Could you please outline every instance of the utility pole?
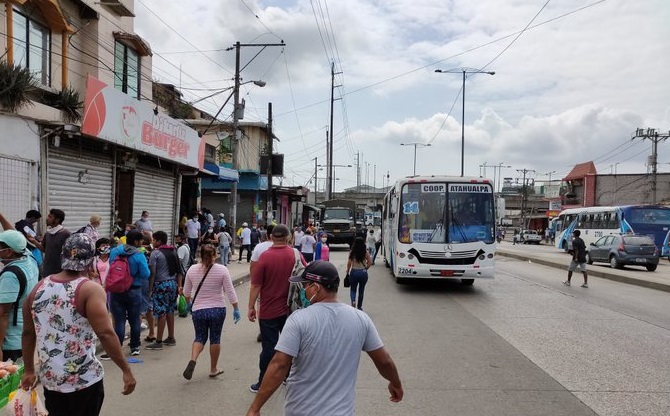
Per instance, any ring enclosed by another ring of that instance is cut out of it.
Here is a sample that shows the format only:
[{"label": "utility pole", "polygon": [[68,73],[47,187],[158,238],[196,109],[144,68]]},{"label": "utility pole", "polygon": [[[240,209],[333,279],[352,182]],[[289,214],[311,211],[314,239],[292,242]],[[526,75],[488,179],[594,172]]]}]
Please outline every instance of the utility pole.
[{"label": "utility pole", "polygon": [[531,172],[535,173],[535,170],[523,169],[517,169],[517,172],[523,173],[522,192],[522,196],[521,219],[521,229],[525,229],[527,228],[525,220],[526,206],[528,194],[527,185],[526,174]]},{"label": "utility pole", "polygon": [[652,142],[652,158],[651,162],[652,166],[652,204],[657,204],[657,167],[658,163],[657,156],[657,148],[659,142],[667,140],[670,136],[670,132],[666,133],[660,133],[655,129],[651,128],[643,129],[638,127],[632,139],[638,138],[647,139]]},{"label": "utility pole", "polygon": [[357,192],[360,193],[361,189],[361,180],[360,161],[360,152],[356,152],[356,165],[357,185]]},{"label": "utility pole", "polygon": [[333,187],[334,183],[333,176],[333,166],[334,162],[333,151],[333,135],[334,102],[335,100],[334,95],[334,91],[336,87],[340,87],[335,85],[335,75],[341,73],[336,73],[334,69],[335,65],[333,61],[331,64],[331,86],[330,109],[330,124],[329,149],[329,158],[327,172],[328,170],[328,183],[327,188],[328,200],[332,199],[333,193]]},{"label": "utility pole", "polygon": [[267,167],[267,187],[265,221],[266,228],[272,221],[273,219],[273,199],[272,182],[273,176],[272,165],[273,143],[273,127],[272,104],[271,101],[268,105],[267,145],[268,158]]},{"label": "utility pole", "polygon": [[318,170],[318,159],[316,156],[314,159],[314,185],[314,205],[317,205],[318,185],[318,178],[317,174]]},{"label": "utility pole", "polygon": [[[239,101],[240,79],[240,57],[241,47],[260,47],[264,48],[270,46],[280,46],[284,47],[285,43],[282,41],[278,44],[242,44],[238,41],[234,44],[235,54],[235,65],[234,88],[233,132],[232,145],[233,169],[239,171],[238,143],[241,136],[239,129],[239,121],[241,118],[243,107]],[[230,219],[233,232],[237,231],[237,222],[238,186],[237,182],[233,182],[231,186],[231,196]],[[231,50],[231,47],[226,50]]]}]

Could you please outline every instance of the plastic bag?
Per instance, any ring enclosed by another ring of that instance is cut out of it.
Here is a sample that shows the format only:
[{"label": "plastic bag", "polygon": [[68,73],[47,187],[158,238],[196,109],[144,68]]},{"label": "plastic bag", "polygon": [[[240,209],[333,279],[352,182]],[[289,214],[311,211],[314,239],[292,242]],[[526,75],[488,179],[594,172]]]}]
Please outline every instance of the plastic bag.
[{"label": "plastic bag", "polygon": [[187,316],[188,312],[188,308],[186,299],[184,295],[182,294],[181,293],[178,297],[177,305],[178,315],[182,317],[183,317]]},{"label": "plastic bag", "polygon": [[20,388],[9,395],[9,400],[3,411],[3,416],[46,416],[49,414],[38,395],[36,390],[32,389],[27,391]]}]

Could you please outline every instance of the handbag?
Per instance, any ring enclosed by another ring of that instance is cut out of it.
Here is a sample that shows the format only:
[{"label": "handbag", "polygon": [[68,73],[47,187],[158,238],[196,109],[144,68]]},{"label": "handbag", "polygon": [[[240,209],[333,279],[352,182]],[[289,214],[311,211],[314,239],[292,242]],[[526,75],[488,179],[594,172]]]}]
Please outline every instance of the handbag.
[{"label": "handbag", "polygon": [[343,285],[346,289],[347,288],[351,286],[350,280],[350,276],[349,273],[347,273],[344,278]]}]

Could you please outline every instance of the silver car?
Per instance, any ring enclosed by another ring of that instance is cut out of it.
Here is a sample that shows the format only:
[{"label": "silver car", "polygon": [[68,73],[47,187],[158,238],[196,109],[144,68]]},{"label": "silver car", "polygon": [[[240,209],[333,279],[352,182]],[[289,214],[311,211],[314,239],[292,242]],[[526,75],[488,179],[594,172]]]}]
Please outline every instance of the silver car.
[{"label": "silver car", "polygon": [[609,263],[611,267],[619,269],[626,265],[631,265],[644,266],[649,271],[655,271],[659,261],[659,254],[655,243],[649,236],[643,235],[609,235],[600,238],[595,243],[591,243],[587,250],[587,263],[600,262]]}]

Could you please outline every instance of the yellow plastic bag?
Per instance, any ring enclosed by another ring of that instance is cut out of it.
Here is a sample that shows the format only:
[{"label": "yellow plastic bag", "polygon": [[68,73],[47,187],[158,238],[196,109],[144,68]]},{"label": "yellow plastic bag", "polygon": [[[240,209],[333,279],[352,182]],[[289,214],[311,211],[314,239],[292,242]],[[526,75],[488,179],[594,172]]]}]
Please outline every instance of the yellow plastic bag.
[{"label": "yellow plastic bag", "polygon": [[3,416],[47,416],[48,413],[37,393],[36,389],[32,389],[27,391],[20,388],[9,395],[9,400],[3,411]]}]

